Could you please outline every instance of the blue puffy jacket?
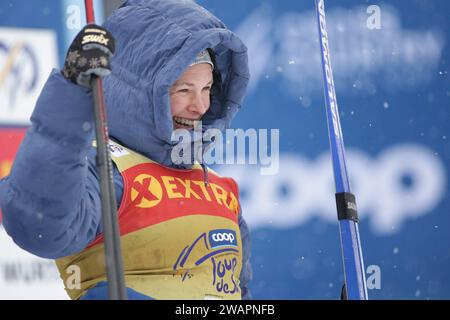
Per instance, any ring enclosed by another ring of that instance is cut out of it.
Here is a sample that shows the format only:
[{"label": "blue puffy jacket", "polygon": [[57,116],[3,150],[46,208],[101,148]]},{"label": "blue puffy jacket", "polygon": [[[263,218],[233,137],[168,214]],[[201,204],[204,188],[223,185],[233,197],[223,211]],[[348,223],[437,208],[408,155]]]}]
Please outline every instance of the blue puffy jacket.
[{"label": "blue puffy jacket", "polygon": [[[103,24],[116,38],[116,53],[112,60],[113,74],[103,79],[110,135],[124,145],[164,165],[175,166],[170,159],[170,153],[175,144],[171,142],[172,124],[169,102],[168,89],[201,50],[211,48],[216,54],[216,67],[220,72],[223,84],[212,95],[210,108],[203,117],[204,129],[212,128],[225,129],[241,106],[249,78],[246,47],[235,34],[225,28],[223,23],[204,9],[191,1],[161,0],[129,0]],[[31,117],[31,125],[20,147],[9,176],[0,181],[0,203],[3,213],[3,224],[8,233],[20,247],[38,256],[46,258],[57,258],[80,252],[102,231],[100,222],[101,216],[99,182],[95,164],[95,150],[91,148],[94,131],[91,91],[66,80],[59,71],[54,70],[45,85]],[[240,280],[243,298],[250,298],[247,285],[252,275],[249,260],[250,246],[249,231],[241,215],[239,221],[243,242],[243,267]],[[114,178],[117,201],[119,205],[123,190],[121,174],[115,168]]]}]

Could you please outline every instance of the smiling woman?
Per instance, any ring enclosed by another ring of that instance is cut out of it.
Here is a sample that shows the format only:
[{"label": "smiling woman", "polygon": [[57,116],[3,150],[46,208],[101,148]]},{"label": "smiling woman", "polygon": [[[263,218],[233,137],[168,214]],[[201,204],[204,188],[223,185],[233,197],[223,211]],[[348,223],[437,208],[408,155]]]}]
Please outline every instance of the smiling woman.
[{"label": "smiling woman", "polygon": [[[89,81],[91,74],[104,77],[103,85],[108,114],[113,177],[123,257],[125,283],[128,299],[250,299],[248,284],[251,279],[249,230],[242,216],[237,183],[233,179],[221,176],[193,162],[178,165],[172,161],[171,152],[178,144],[170,140],[176,128],[192,129],[197,120],[202,131],[210,129],[226,130],[242,103],[248,82],[247,49],[240,39],[211,14],[194,2],[188,1],[129,0],[111,15],[103,26],[89,25],[79,33],[69,48],[63,70],[54,70],[44,86],[31,118],[33,124],[20,148],[9,177],[0,181],[0,204],[4,214],[4,228],[20,247],[38,256],[55,259],[67,293],[73,299],[106,299],[109,283],[105,281],[104,234],[101,218],[99,175],[96,165],[97,153],[92,140],[93,133],[92,92]],[[74,268],[79,271],[78,283],[71,283],[71,272]],[[217,235],[233,235],[233,241],[218,241]],[[94,41],[89,47],[83,43],[84,36]],[[106,43],[98,34],[109,38]]]},{"label": "smiling woman", "polygon": [[190,129],[194,127],[194,121],[199,121],[209,108],[210,104],[210,93],[213,82],[212,70],[211,65],[207,62],[189,66],[186,70],[170,89],[170,105],[173,119],[174,129],[179,129],[181,128]]}]

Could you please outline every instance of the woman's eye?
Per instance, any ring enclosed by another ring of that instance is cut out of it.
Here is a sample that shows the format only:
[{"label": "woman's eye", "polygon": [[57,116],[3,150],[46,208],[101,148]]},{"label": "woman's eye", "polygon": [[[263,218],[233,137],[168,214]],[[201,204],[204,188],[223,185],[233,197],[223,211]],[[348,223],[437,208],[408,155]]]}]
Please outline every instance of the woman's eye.
[{"label": "woman's eye", "polygon": [[190,90],[186,89],[180,89],[176,92],[185,93],[186,93]]},{"label": "woman's eye", "polygon": [[210,91],[211,89],[211,87],[206,87],[202,90]]}]

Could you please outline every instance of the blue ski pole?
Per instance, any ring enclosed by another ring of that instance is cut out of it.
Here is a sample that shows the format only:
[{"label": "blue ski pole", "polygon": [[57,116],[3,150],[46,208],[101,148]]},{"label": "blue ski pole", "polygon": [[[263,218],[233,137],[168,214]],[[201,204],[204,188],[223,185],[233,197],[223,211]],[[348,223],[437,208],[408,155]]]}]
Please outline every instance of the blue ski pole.
[{"label": "blue ski pole", "polygon": [[355,196],[351,193],[346,164],[344,143],[342,133],[339,116],[329,50],[329,44],[326,28],[324,0],[315,0],[315,4],[319,33],[326,106],[327,121],[336,192],[336,200],[340,234],[341,250],[343,262],[345,281],[345,287],[344,297],[351,300],[367,300],[368,296],[367,292],[363,259],[358,227],[358,217],[356,205]]}]

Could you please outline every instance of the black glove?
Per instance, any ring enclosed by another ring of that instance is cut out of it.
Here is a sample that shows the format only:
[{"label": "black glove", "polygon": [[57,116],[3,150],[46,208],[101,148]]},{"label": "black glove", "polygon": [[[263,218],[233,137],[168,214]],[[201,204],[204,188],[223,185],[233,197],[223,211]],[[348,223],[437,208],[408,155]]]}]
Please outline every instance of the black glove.
[{"label": "black glove", "polygon": [[76,84],[90,88],[90,81],[92,74],[101,77],[111,74],[111,67],[110,60],[115,50],[115,40],[111,34],[104,28],[95,24],[91,24],[85,26],[78,34],[73,41],[67,53],[64,66],[62,73],[67,79]]}]

